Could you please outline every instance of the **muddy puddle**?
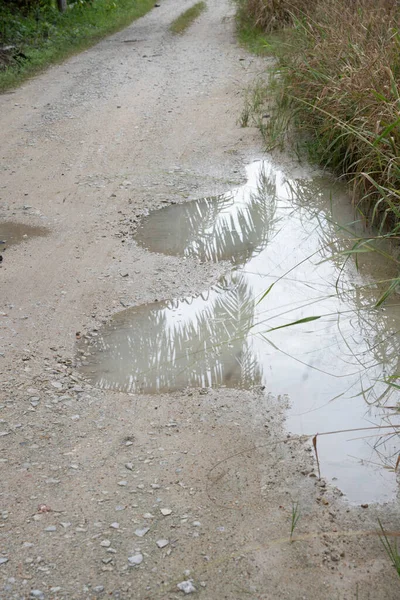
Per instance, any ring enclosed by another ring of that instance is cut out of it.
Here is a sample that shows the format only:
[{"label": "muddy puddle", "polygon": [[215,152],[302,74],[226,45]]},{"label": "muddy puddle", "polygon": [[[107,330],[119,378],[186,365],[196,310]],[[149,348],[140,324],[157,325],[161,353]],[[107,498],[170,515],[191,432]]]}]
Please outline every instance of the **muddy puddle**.
[{"label": "muddy puddle", "polygon": [[0,222],[0,252],[13,245],[18,244],[30,238],[35,237],[44,236],[48,234],[48,230],[46,228],[42,227],[26,225],[21,223],[13,222]]},{"label": "muddy puddle", "polygon": [[[361,227],[355,224],[349,201],[342,188],[327,178],[300,171],[289,176],[283,169],[265,160],[248,165],[246,184],[222,196],[176,205],[151,213],[144,221],[137,235],[137,242],[151,251],[215,261],[230,260],[226,275],[212,288],[197,296],[131,308],[118,314],[96,334],[83,340],[79,349],[83,359],[82,374],[103,389],[152,394],[180,390],[186,387],[230,387],[248,389],[260,386],[289,405],[286,429],[297,435],[400,423],[391,408],[399,401],[398,390],[385,382],[399,371],[399,347],[400,313],[397,297],[383,308],[373,308],[387,284],[382,281],[394,275],[388,258],[377,252],[360,254],[358,268],[352,256],[346,261],[341,253],[352,247]],[[396,475],[390,469],[395,463],[399,450],[398,438],[370,430],[323,436],[318,441],[323,475],[332,480],[354,502],[386,501],[396,494]]]}]

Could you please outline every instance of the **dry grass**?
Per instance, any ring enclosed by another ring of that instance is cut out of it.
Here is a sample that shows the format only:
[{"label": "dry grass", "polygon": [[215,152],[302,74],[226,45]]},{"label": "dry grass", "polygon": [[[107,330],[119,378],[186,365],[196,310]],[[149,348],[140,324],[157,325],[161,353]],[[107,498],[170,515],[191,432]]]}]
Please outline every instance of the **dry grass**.
[{"label": "dry grass", "polygon": [[363,198],[362,209],[375,221],[379,214],[379,223],[384,226],[390,225],[392,234],[400,234],[400,78],[400,3],[395,0],[283,0],[240,0],[240,14],[250,20],[254,26],[263,27],[265,31],[291,26],[290,35],[285,37],[285,43],[273,45],[278,58],[277,121],[281,120],[282,111],[289,109],[292,124],[305,135],[313,158],[352,180],[355,198]]},{"label": "dry grass", "polygon": [[293,24],[293,17],[302,15],[312,11],[313,7],[317,4],[318,0],[243,0],[239,2],[244,15],[257,27],[261,29],[265,32],[269,32]]}]

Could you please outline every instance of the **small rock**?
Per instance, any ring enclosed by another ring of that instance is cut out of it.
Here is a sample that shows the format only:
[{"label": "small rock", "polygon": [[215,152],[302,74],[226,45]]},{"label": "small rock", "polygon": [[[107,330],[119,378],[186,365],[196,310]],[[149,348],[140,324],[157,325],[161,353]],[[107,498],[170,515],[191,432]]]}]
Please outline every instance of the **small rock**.
[{"label": "small rock", "polygon": [[155,517],[150,513],[146,513],[142,516],[146,519],[152,519]]},{"label": "small rock", "polygon": [[169,540],[165,539],[161,539],[157,541],[156,542],[156,543],[159,548],[163,548],[167,546],[169,544]]},{"label": "small rock", "polygon": [[369,505],[367,504],[361,504],[361,508],[365,509],[369,507]]},{"label": "small rock", "polygon": [[0,557],[0,566],[8,562],[8,558],[4,557]]},{"label": "small rock", "polygon": [[137,554],[132,556],[128,558],[128,561],[131,566],[136,566],[141,564],[143,560],[143,555],[140,553]]},{"label": "small rock", "polygon": [[93,587],[93,591],[96,593],[102,593],[104,590],[104,586],[100,585]]},{"label": "small rock", "polygon": [[132,471],[134,467],[133,463],[129,462],[127,463],[125,463],[125,465],[126,469],[127,469],[131,471]]},{"label": "small rock", "polygon": [[109,526],[114,529],[119,529],[119,524],[118,522],[114,522]]},{"label": "small rock", "polygon": [[178,589],[186,594],[188,594],[196,592],[196,588],[194,586],[191,579],[177,584]]},{"label": "small rock", "polygon": [[106,539],[102,541],[101,541],[100,545],[107,548],[111,546],[111,541],[107,539]]},{"label": "small rock", "polygon": [[59,586],[55,586],[57,587],[51,587],[50,590],[51,593],[57,593],[63,589]]},{"label": "small rock", "polygon": [[34,590],[31,590],[30,595],[31,598],[37,598],[41,600],[45,599],[44,598],[44,593],[40,590],[36,589],[32,589]]},{"label": "small rock", "polygon": [[135,535],[139,537],[143,537],[150,529],[149,527],[143,527],[145,528],[137,529],[134,531]]},{"label": "small rock", "polygon": [[201,522],[199,521],[195,521],[191,524],[195,527],[199,527],[201,526]]},{"label": "small rock", "polygon": [[172,514],[172,510],[168,508],[161,508],[160,510],[163,516],[167,516],[171,514]]},{"label": "small rock", "polygon": [[125,480],[121,480],[123,481],[119,481],[118,484],[120,486],[125,486],[129,483]]},{"label": "small rock", "polygon": [[45,532],[55,532],[56,530],[56,526],[49,526],[44,529]]}]

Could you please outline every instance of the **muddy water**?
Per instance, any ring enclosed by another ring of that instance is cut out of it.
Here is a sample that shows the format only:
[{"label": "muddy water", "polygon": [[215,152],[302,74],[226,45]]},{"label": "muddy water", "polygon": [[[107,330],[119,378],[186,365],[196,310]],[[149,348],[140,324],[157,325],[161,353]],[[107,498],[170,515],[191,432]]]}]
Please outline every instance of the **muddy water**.
[{"label": "muddy water", "polygon": [[48,231],[47,228],[27,225],[15,222],[0,222],[0,252],[12,245],[17,244],[29,238],[47,235]]},{"label": "muddy water", "polygon": [[[258,386],[290,403],[287,426],[291,432],[308,434],[399,422],[384,405],[393,406],[399,399],[397,390],[383,381],[399,371],[399,348],[400,312],[395,300],[383,309],[372,308],[385,287],[381,280],[393,275],[389,260],[378,253],[361,254],[358,269],[352,258],[345,262],[340,253],[352,247],[354,236],[359,234],[348,201],[342,189],[327,178],[300,172],[289,177],[283,169],[261,160],[247,167],[247,184],[225,195],[174,206],[151,213],[137,234],[137,242],[152,251],[216,261],[230,258],[232,266],[218,284],[198,296],[132,308],[118,314],[94,338],[83,341],[86,364],[81,370],[94,383],[102,388],[141,393],[158,393],[190,387],[225,386],[250,389]],[[393,465],[399,450],[396,438],[364,437],[376,433],[369,431],[319,437],[319,449],[323,474],[336,482],[352,501],[366,502],[390,499],[396,491],[396,475],[383,467]]]}]

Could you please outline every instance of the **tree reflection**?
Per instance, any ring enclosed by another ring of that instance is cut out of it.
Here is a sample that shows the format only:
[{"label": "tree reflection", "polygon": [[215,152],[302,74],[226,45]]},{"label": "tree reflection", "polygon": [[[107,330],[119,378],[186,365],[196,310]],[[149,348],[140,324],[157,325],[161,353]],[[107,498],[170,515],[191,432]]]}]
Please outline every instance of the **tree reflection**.
[{"label": "tree reflection", "polygon": [[187,387],[222,386],[248,388],[261,382],[261,372],[245,338],[254,321],[254,300],[250,289],[243,276],[235,275],[223,281],[211,293],[207,302],[198,297],[191,305],[182,300],[178,304],[160,303],[129,309],[119,314],[104,329],[101,336],[89,344],[93,359],[92,365],[83,368],[84,373],[97,385],[106,389],[147,393],[178,390]]},{"label": "tree reflection", "polygon": [[274,225],[276,206],[276,189],[274,177],[266,177],[262,169],[257,175],[257,182],[251,182],[229,194],[197,200],[180,205],[173,205],[162,210],[155,211],[146,218],[136,234],[136,242],[152,251],[168,254],[199,258],[202,261],[218,262],[222,260],[230,260],[235,264],[243,264],[265,247],[268,241],[269,234]]}]

